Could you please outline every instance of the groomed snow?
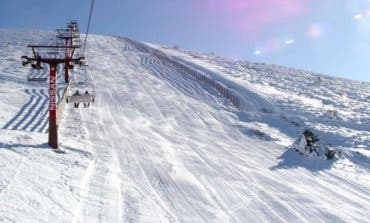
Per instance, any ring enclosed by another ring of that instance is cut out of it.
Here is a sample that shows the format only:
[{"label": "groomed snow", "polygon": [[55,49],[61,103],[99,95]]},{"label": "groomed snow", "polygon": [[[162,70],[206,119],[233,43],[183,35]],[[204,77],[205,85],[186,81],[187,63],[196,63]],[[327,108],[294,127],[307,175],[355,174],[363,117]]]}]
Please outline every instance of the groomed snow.
[{"label": "groomed snow", "polygon": [[[212,55],[189,52],[157,45],[141,43],[118,37],[90,36],[87,52],[87,60],[96,83],[96,102],[89,108],[67,106],[59,130],[60,145],[66,154],[58,154],[47,146],[47,85],[27,82],[29,76],[46,76],[47,68],[37,73],[21,66],[20,57],[29,54],[27,44],[41,41],[48,42],[53,36],[52,32],[0,29],[0,222],[250,222],[368,222],[370,205],[370,83],[347,80],[273,65],[233,61]],[[289,148],[306,128],[312,128],[322,142],[342,151],[342,156],[335,161],[301,156]],[[157,57],[154,53],[159,53],[217,81],[237,94],[241,101],[241,109],[236,108],[206,83],[198,81],[167,60]],[[73,75],[80,74],[77,67]],[[60,84],[60,96],[64,85]],[[64,79],[60,75],[59,84]]]}]

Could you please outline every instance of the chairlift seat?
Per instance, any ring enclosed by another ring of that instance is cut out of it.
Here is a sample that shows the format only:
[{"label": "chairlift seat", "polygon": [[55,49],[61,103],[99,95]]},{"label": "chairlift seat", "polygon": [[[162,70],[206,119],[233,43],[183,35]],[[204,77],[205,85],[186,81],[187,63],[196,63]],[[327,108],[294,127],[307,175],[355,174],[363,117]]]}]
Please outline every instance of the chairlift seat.
[{"label": "chairlift seat", "polygon": [[86,68],[89,67],[85,64],[83,65],[82,66],[82,70],[78,75],[74,74],[71,79],[67,93],[66,102],[69,103],[94,103],[95,99],[95,88],[94,83],[92,78],[88,73]]},{"label": "chairlift seat", "polygon": [[67,103],[90,103],[90,102],[94,103],[95,96],[91,94],[83,94],[79,95],[75,95],[69,96],[67,98]]},{"label": "chairlift seat", "polygon": [[36,77],[31,78],[32,77],[28,78],[28,81],[31,82],[46,82],[47,80],[47,78],[45,77],[40,77],[36,78]]}]

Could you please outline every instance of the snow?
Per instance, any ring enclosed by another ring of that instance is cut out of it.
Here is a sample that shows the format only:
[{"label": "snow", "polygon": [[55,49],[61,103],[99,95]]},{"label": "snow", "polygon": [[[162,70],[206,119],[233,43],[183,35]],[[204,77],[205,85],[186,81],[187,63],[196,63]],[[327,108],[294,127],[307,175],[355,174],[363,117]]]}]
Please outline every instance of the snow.
[{"label": "snow", "polygon": [[[21,66],[20,57],[29,53],[25,45],[40,41],[50,41],[53,33],[40,31],[0,29],[0,107],[0,221],[7,222],[367,222],[370,209],[370,84],[273,65],[234,61],[211,55],[192,52],[116,37],[90,36],[87,51],[88,68],[96,83],[96,101],[89,108],[66,106],[59,126],[59,143],[65,154],[58,154],[47,146],[47,112],[47,83],[28,83],[27,78],[36,72]],[[329,161],[321,158],[302,156],[290,148],[306,128],[311,128],[322,142],[344,152],[339,159]],[[172,60],[221,83],[241,99],[240,109],[235,107],[209,85],[198,81],[175,65]],[[63,93],[63,76],[59,75],[59,96]],[[47,68],[37,75],[46,75]],[[80,74],[77,67],[73,75]],[[165,55],[159,58],[158,53]]]}]

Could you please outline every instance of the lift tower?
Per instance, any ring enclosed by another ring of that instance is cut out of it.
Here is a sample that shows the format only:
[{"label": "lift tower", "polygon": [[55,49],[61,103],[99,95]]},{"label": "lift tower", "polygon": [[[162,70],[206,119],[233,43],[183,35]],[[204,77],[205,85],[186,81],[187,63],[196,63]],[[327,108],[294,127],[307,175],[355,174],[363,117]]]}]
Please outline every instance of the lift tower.
[{"label": "lift tower", "polygon": [[[58,52],[59,49],[67,49],[73,51],[77,48],[81,47],[80,45],[74,46],[59,46],[37,45],[28,45],[28,47],[32,49],[33,55],[32,57],[22,56],[23,62],[22,61],[23,67],[32,62],[36,62],[37,64],[44,63],[48,64],[50,68],[50,72],[49,101],[49,138],[48,143],[52,148],[57,149],[58,147],[58,135],[57,112],[57,66],[60,64],[83,64],[84,57],[67,57],[69,58],[58,57],[59,53]],[[47,52],[45,56],[38,51],[47,50],[51,49],[55,50],[51,52]]]},{"label": "lift tower", "polygon": [[[69,75],[69,69],[73,69],[73,65],[68,61],[68,59],[73,57],[74,56],[75,48],[71,47],[73,46],[81,46],[80,43],[80,38],[79,29],[77,21],[73,20],[68,24],[66,29],[56,29],[57,33],[56,37],[60,40],[62,41],[62,45],[66,46],[65,51],[65,57],[66,61],[64,69],[65,75],[65,82],[68,83],[70,78]],[[75,47],[78,48],[80,47]]]}]

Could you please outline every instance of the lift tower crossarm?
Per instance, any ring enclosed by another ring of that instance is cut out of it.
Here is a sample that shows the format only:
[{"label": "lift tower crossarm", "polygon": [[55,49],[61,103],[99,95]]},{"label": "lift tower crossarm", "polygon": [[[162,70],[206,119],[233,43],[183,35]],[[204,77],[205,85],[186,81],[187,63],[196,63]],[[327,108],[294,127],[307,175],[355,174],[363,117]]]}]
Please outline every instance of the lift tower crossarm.
[{"label": "lift tower crossarm", "polygon": [[[66,61],[66,59],[64,58],[41,58],[43,57],[37,58],[25,56],[23,56],[21,57],[29,62],[30,62],[34,61],[39,62],[51,64],[52,63],[56,64],[65,63]],[[72,63],[78,64],[84,60],[86,58],[84,57],[81,57],[73,59],[68,59],[68,62],[74,62]]]},{"label": "lift tower crossarm", "polygon": [[70,48],[74,49],[79,48],[83,45],[75,45],[67,46],[51,45],[28,45],[29,48],[47,48],[62,49]]}]

